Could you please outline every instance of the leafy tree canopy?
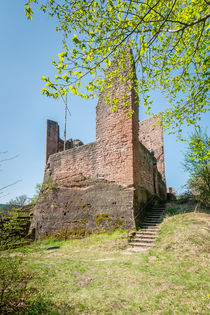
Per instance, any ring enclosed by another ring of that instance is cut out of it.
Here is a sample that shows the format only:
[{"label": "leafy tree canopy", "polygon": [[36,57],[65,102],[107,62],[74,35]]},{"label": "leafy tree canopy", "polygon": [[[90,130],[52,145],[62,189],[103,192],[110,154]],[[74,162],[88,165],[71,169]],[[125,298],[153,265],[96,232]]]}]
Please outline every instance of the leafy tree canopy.
[{"label": "leafy tree canopy", "polygon": [[[47,84],[42,90],[43,94],[56,98],[64,97],[67,91],[85,98],[91,98],[98,95],[102,91],[113,83],[116,69],[104,80],[106,70],[110,65],[112,60],[117,60],[118,65],[122,66],[127,62],[123,52],[123,47],[127,46],[132,48],[138,76],[136,88],[148,113],[150,112],[152,102],[149,96],[150,89],[159,88],[168,99],[170,107],[162,113],[162,121],[165,128],[170,127],[181,132],[183,123],[198,125],[201,114],[208,110],[208,90],[209,86],[208,75],[209,58],[208,54],[209,40],[208,34],[210,13],[209,8],[210,0],[204,0],[99,0],[95,1],[81,0],[29,0],[25,5],[26,16],[32,20],[32,3],[38,3],[42,11],[56,18],[58,23],[56,29],[64,34],[63,50],[52,62],[57,71],[54,79],[45,76],[41,79]],[[85,85],[81,82],[87,77],[89,82]],[[115,100],[113,109],[117,109]],[[127,83],[132,78],[126,77]],[[121,80],[126,80],[122,76]]]}]

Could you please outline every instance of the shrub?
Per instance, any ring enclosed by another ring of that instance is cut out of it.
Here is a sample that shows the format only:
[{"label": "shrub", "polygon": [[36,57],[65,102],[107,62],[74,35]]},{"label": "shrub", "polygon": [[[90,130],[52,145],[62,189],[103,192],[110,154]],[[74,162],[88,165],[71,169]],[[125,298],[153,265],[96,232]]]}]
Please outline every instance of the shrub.
[{"label": "shrub", "polygon": [[17,257],[11,257],[8,255],[0,258],[0,313],[2,314],[15,313],[19,313],[19,310],[23,309],[25,305],[24,301],[27,295],[27,288],[26,288],[29,277],[30,278],[29,274],[23,271],[21,266],[23,258]]}]

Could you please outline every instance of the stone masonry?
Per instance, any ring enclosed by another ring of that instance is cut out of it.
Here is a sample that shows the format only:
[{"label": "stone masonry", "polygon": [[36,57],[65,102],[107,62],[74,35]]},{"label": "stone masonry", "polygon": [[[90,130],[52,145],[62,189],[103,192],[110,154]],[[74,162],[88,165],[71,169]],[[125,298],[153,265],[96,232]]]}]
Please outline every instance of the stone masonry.
[{"label": "stone masonry", "polygon": [[[43,188],[35,208],[31,231],[38,228],[38,234],[43,235],[61,232],[66,228],[71,235],[85,235],[93,232],[113,230],[120,228],[131,229],[137,227],[143,214],[144,205],[148,203],[154,195],[162,199],[166,198],[166,191],[164,167],[163,136],[161,127],[154,127],[155,118],[151,118],[139,123],[138,116],[138,96],[135,91],[135,68],[133,63],[127,62],[126,67],[120,70],[120,74],[124,76],[128,73],[133,72],[133,82],[127,82],[117,81],[117,88],[114,92],[118,95],[119,102],[117,111],[113,112],[110,107],[103,101],[107,91],[100,95],[96,109],[96,142],[84,145],[78,140],[69,140],[69,150],[59,152],[62,148],[59,132],[59,125],[55,122],[47,121],[46,164]],[[134,112],[131,118],[127,118],[127,113],[131,108]],[[126,94],[128,107],[124,106],[122,99]],[[128,59],[132,58],[132,51],[127,51]],[[150,154],[152,149],[155,154]]]}]

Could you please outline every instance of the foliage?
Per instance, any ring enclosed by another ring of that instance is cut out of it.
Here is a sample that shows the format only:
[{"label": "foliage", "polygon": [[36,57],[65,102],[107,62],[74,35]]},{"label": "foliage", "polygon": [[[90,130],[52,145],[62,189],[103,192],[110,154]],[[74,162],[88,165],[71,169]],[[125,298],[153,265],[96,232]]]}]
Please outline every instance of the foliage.
[{"label": "foliage", "polygon": [[51,189],[58,189],[58,185],[55,183],[53,181],[52,177],[48,177],[48,178],[45,184],[39,184],[41,183],[36,184],[36,191],[35,195],[31,198],[30,197],[30,202],[34,205],[35,205],[39,197],[40,193],[44,193],[46,190]]},{"label": "foliage", "polygon": [[177,208],[173,207],[168,207],[164,212],[164,216],[172,216],[176,214],[177,214]]},{"label": "foliage", "polygon": [[5,211],[7,212],[13,209],[18,208],[22,208],[29,200],[29,199],[25,194],[23,195],[18,196],[14,199],[11,199],[5,206]]},{"label": "foliage", "polygon": [[28,230],[30,219],[30,217],[28,211],[32,209],[30,205],[29,208],[31,209],[18,208],[12,208],[9,212],[5,212],[4,214],[0,216],[0,248],[4,249],[5,248],[20,244],[26,241]]},{"label": "foliage", "polygon": [[33,197],[31,199],[30,197],[30,202],[34,205],[35,205],[38,199],[42,186],[43,185],[39,183],[37,184],[36,185],[36,191]]},{"label": "foliage", "polygon": [[17,196],[15,199],[11,199],[9,202],[9,204],[11,207],[15,207],[19,208],[24,206],[28,202],[28,198],[27,195],[24,194],[24,195]]},{"label": "foliage", "polygon": [[202,202],[206,204],[210,203],[210,139],[208,136],[206,131],[204,132],[199,128],[189,137],[189,146],[187,151],[185,155],[185,161],[184,168],[189,172],[190,176],[188,184],[190,189],[197,199]]},{"label": "foliage", "polygon": [[24,306],[24,300],[26,296],[26,287],[29,277],[29,273],[24,272],[21,267],[23,259],[19,257],[12,257],[9,255],[5,255],[7,256],[0,257],[0,314],[13,314],[17,312]]},{"label": "foliage", "polygon": [[48,177],[47,181],[45,182],[47,183],[42,184],[40,191],[41,192],[43,193],[45,190],[52,189],[52,190],[57,189],[59,188],[57,184],[53,181],[52,177]]},{"label": "foliage", "polygon": [[[208,32],[209,28],[209,0],[147,0],[141,1],[137,0],[100,0],[92,1],[82,0],[78,1],[72,0],[29,0],[25,5],[25,13],[28,19],[32,19],[32,3],[39,3],[42,11],[57,19],[57,25],[56,30],[64,34],[63,51],[58,54],[58,58],[51,60],[57,72],[54,79],[44,76],[42,78],[46,85],[42,90],[43,94],[56,98],[63,97],[69,92],[85,98],[90,98],[98,95],[115,82],[114,77],[120,75],[120,79],[128,83],[135,78],[116,73],[116,68],[109,72],[105,80],[104,76],[113,59],[122,69],[128,61],[123,50],[125,46],[132,48],[134,55],[134,61],[138,74],[138,80],[136,84],[136,90],[141,95],[143,104],[146,108],[146,112],[150,112],[152,101],[149,96],[151,88],[160,88],[171,104],[169,108],[162,113],[162,123],[165,128],[169,127],[180,132],[184,123],[197,125],[202,113],[206,112],[208,104],[208,89],[209,85],[208,74],[209,58],[208,54],[209,40]],[[117,110],[117,92],[112,98],[113,110]],[[81,84],[83,80],[90,80],[86,85]]]}]

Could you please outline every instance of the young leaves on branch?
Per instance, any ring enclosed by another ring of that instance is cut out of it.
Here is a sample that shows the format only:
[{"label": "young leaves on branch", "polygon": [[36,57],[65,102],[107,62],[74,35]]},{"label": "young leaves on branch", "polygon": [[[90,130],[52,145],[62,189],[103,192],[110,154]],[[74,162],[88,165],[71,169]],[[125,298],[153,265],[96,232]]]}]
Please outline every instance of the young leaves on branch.
[{"label": "young leaves on branch", "polygon": [[57,98],[69,92],[85,98],[91,98],[100,94],[106,88],[105,72],[113,60],[118,60],[118,64],[123,67],[123,56],[122,51],[125,46],[132,48],[138,77],[136,88],[141,97],[142,102],[149,113],[151,105],[150,94],[151,89],[159,88],[166,97],[171,105],[167,110],[161,113],[163,126],[166,128],[170,127],[181,132],[183,123],[197,125],[202,114],[208,110],[209,89],[208,70],[210,62],[208,53],[209,45],[209,21],[210,13],[209,8],[210,2],[206,0],[111,0],[99,0],[95,1],[79,0],[29,0],[25,7],[27,17],[31,18],[33,13],[31,9],[32,2],[39,4],[42,11],[57,19],[57,25],[56,30],[64,34],[63,51],[51,62],[58,72],[54,79],[43,77],[46,87],[42,89],[42,93]]}]

